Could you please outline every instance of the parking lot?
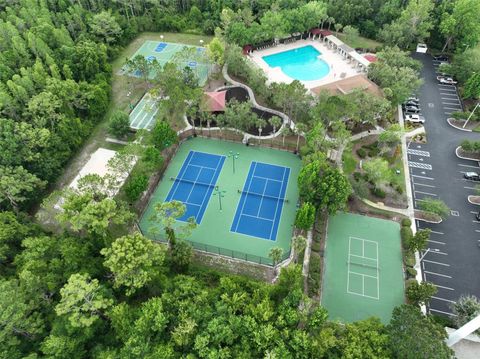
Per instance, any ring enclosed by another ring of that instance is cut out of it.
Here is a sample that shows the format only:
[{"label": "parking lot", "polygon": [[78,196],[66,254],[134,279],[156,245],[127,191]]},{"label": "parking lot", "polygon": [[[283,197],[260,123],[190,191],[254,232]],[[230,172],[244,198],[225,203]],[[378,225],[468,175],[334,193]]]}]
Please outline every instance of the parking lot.
[{"label": "parking lot", "polygon": [[428,251],[421,262],[424,279],[435,284],[438,288],[438,292],[430,302],[428,308],[431,313],[452,316],[451,305],[463,294],[473,294],[480,298],[480,277],[478,273],[480,266],[480,222],[476,220],[475,215],[480,210],[480,206],[471,205],[467,200],[468,195],[474,194],[476,182],[464,179],[463,174],[470,171],[480,172],[478,162],[459,159],[454,151],[463,139],[480,139],[480,135],[457,130],[449,126],[446,120],[454,111],[463,111],[455,85],[440,84],[437,80],[439,61],[433,60],[431,56],[426,54],[415,54],[414,57],[423,63],[422,75],[424,83],[419,92],[421,113],[425,118],[425,126],[427,137],[427,144],[408,143],[408,157],[411,176],[411,183],[415,208],[419,208],[420,202],[428,197],[443,200],[451,210],[450,216],[440,224],[433,224],[417,221],[417,228],[430,228],[432,232],[428,247]]}]

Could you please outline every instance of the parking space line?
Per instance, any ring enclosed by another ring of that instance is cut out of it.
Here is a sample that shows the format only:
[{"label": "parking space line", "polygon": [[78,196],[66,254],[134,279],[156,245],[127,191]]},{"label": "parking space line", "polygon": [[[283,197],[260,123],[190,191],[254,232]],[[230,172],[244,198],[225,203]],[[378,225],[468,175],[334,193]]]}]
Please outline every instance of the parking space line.
[{"label": "parking space line", "polygon": [[451,111],[447,112],[446,110],[444,113],[444,114],[449,115],[450,115],[454,112]]},{"label": "parking space line", "polygon": [[477,189],[473,187],[469,187],[465,186],[462,188],[467,189],[475,190]]},{"label": "parking space line", "polygon": [[443,311],[430,308],[429,307],[429,311],[437,312],[443,314],[445,314],[451,316],[458,316],[452,313],[446,312]]},{"label": "parking space line", "polygon": [[424,273],[434,275],[443,277],[447,278],[451,278],[450,279],[453,277],[446,275],[437,273],[428,271],[424,271]]},{"label": "parking space line", "polygon": [[475,232],[480,233],[480,230],[475,230]]},{"label": "parking space line", "polygon": [[423,186],[431,188],[436,188],[436,186],[432,185],[425,184],[421,183],[414,182],[412,181],[413,184],[417,186],[417,185],[419,186]]},{"label": "parking space line", "polygon": [[423,259],[423,263],[424,262],[435,264],[444,266],[449,267],[451,266],[448,264],[438,262],[434,261],[427,260]]},{"label": "parking space line", "polygon": [[472,222],[476,223],[480,223],[480,221],[478,221],[472,220]]},{"label": "parking space line", "polygon": [[447,290],[455,291],[453,290],[455,289],[448,287],[443,286],[436,284],[435,284],[436,287],[441,288]]},{"label": "parking space line", "polygon": [[456,105],[460,104],[460,101],[456,101],[452,99],[449,99],[447,103],[447,101],[442,101],[442,104],[447,105]]},{"label": "parking space line", "polygon": [[438,196],[435,194],[426,192],[415,190],[414,192],[427,195],[434,196]]},{"label": "parking space line", "polygon": [[480,169],[480,166],[476,165],[478,166],[467,165],[463,164],[457,164],[458,166],[472,168],[476,169]]},{"label": "parking space line", "polygon": [[442,232],[431,230],[431,233],[440,234],[438,235],[442,235],[445,233]]},{"label": "parking space line", "polygon": [[440,277],[449,278],[451,279],[452,277],[448,275],[444,274],[443,274],[432,272],[426,270],[422,272],[425,273],[433,275],[438,275]]},{"label": "parking space line", "polygon": [[440,255],[445,255],[445,256],[449,254],[447,253],[439,251],[441,250],[438,250],[434,251],[430,251],[429,253]]},{"label": "parking space line", "polygon": [[421,178],[430,180],[434,180],[434,178],[425,176],[416,175],[412,174],[411,177]]},{"label": "parking space line", "polygon": [[[458,98],[457,94],[450,93],[446,93],[442,95],[445,96],[451,96],[458,100]],[[448,97],[443,97],[441,96],[442,99],[450,100],[452,98]]]},{"label": "parking space line", "polygon": [[443,301],[453,303],[457,303],[454,301],[450,300],[434,296],[433,296],[430,298]]},{"label": "parking space line", "polygon": [[445,243],[443,242],[438,241],[429,239],[428,242],[434,243],[436,244],[445,245]]},{"label": "parking space line", "polygon": [[459,111],[462,109],[458,107],[451,107],[443,106],[444,109],[449,110],[454,110]]},{"label": "parking space line", "polygon": [[422,163],[418,162],[414,162],[410,161],[408,163],[409,167],[419,168],[423,169],[432,170],[432,166],[429,164]]}]

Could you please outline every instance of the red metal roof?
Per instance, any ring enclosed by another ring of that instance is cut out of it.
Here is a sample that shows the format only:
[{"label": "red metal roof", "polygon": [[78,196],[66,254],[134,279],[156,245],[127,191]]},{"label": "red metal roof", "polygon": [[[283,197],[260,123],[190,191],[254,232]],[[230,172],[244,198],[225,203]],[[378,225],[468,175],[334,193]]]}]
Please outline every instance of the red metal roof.
[{"label": "red metal roof", "polygon": [[217,92],[205,92],[204,95],[204,104],[203,109],[206,111],[216,112],[219,111],[223,111],[225,110],[226,102],[226,91],[221,91]]},{"label": "red metal roof", "polygon": [[366,59],[370,62],[376,62],[378,60],[376,56],[371,54],[367,54],[363,56],[366,58],[364,59]]},{"label": "red metal roof", "polygon": [[329,36],[333,34],[331,31],[327,30],[321,30],[320,32],[320,36],[321,35],[326,37],[327,36]]}]

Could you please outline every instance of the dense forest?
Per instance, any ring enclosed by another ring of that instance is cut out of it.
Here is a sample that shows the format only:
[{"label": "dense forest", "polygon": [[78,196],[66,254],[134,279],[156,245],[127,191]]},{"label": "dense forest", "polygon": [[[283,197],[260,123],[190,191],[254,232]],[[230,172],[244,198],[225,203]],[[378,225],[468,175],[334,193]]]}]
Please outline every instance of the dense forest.
[{"label": "dense forest", "polygon": [[[0,0],[0,212],[0,358],[223,358],[450,358],[450,350],[443,345],[444,331],[432,318],[423,316],[417,307],[405,305],[396,309],[388,326],[374,318],[346,325],[328,321],[327,311],[303,294],[301,269],[295,265],[283,270],[277,284],[272,285],[204,269],[191,264],[191,248],[179,244],[176,251],[164,249],[137,234],[119,235],[109,224],[132,221],[133,216],[125,205],[107,198],[92,188],[72,195],[73,211],[85,204],[87,198],[100,198],[109,217],[105,223],[96,223],[96,209],[85,214],[86,221],[68,226],[79,230],[54,234],[47,232],[32,221],[31,215],[69,160],[76,154],[97,124],[103,120],[110,107],[112,70],[110,64],[136,35],[145,31],[168,31],[215,34],[230,42],[242,45],[321,25],[339,31],[345,26],[355,27],[361,35],[408,50],[422,39],[435,48],[457,54],[451,68],[462,83],[472,82],[468,98],[480,94],[479,68],[480,4],[477,0],[448,0],[437,2],[426,0],[336,0],[311,2],[294,0],[225,1],[209,0],[118,0],[112,1]],[[389,69],[378,67],[378,76]]]}]

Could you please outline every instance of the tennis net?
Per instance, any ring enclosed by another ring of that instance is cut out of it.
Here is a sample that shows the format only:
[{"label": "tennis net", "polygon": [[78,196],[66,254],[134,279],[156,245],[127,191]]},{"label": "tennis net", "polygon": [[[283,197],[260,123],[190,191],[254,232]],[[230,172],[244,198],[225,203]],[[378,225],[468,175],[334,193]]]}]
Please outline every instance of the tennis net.
[{"label": "tennis net", "polygon": [[239,195],[240,194],[243,194],[247,196],[261,197],[270,199],[278,201],[282,201],[286,203],[289,203],[289,200],[285,198],[283,198],[261,194],[253,192],[244,191],[242,190],[238,190]]},{"label": "tennis net", "polygon": [[358,257],[350,255],[349,258],[348,264],[351,264],[359,266],[372,268],[377,269],[379,269],[377,264],[377,260],[375,259],[368,258],[364,257]]},{"label": "tennis net", "polygon": [[187,183],[193,185],[197,185],[209,187],[216,187],[216,185],[211,183],[197,182],[199,181],[186,180],[188,179],[170,177],[170,180],[177,182]]}]

